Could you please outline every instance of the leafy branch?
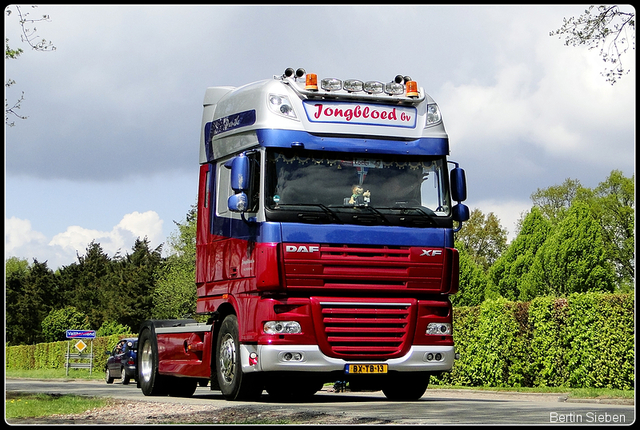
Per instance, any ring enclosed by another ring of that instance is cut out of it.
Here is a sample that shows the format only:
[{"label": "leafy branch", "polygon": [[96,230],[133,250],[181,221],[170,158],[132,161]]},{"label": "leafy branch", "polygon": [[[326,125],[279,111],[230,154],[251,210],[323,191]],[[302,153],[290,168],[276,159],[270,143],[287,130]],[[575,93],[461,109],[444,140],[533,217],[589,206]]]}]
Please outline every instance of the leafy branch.
[{"label": "leafy branch", "polygon": [[[39,18],[31,19],[28,12],[23,12],[20,6],[14,5],[19,18],[19,22],[21,29],[21,41],[28,44],[34,51],[49,52],[57,50],[52,42],[40,38],[37,33],[36,23],[45,21],[50,22],[50,15],[43,15]],[[5,97],[5,124],[10,127],[16,124],[8,119],[15,117],[22,119],[28,118],[17,113],[24,99],[24,92],[21,92],[20,98],[11,105]],[[9,44],[9,39],[5,37],[5,59],[17,59],[24,51],[20,48],[13,49]],[[5,83],[5,90],[15,84],[15,80],[8,78]],[[12,9],[8,7],[4,10],[8,18],[12,13]],[[36,6],[31,7],[36,9]]]},{"label": "leafy branch", "polygon": [[[595,6],[592,5],[578,17],[563,18],[563,24],[561,28],[550,32],[550,36],[565,37],[565,46],[585,46],[589,49],[600,49],[599,54],[605,63],[611,64],[601,74],[613,85],[625,74],[629,73],[629,69],[625,69],[621,59],[630,47],[635,50],[635,13],[621,11],[618,5],[598,6],[596,14],[592,12]],[[629,40],[629,32],[631,36]]]}]

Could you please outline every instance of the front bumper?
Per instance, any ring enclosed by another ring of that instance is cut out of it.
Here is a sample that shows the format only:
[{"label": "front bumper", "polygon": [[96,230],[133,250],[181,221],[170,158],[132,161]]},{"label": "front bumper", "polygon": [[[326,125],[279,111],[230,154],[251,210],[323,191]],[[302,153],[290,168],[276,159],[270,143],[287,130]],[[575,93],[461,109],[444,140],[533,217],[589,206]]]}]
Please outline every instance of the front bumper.
[{"label": "front bumper", "polygon": [[[381,360],[347,360],[329,357],[322,353],[317,345],[262,345],[242,344],[241,349],[242,368],[245,373],[256,372],[273,372],[277,371],[304,372],[314,372],[318,373],[327,372],[343,371],[348,363],[387,363],[389,372],[437,372],[448,371],[452,369],[455,358],[454,346],[412,346],[407,354],[402,357],[380,361]],[[250,355],[255,358],[250,362]],[[441,359],[436,360],[437,353]],[[300,356],[297,360],[292,358]]]}]

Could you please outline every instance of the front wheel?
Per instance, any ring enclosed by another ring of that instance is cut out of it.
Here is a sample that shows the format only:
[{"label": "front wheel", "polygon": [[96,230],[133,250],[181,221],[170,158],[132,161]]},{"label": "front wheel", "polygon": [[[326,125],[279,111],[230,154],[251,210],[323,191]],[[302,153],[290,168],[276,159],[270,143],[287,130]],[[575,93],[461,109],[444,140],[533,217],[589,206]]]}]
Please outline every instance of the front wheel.
[{"label": "front wheel", "polygon": [[149,328],[145,328],[141,333],[139,337],[138,368],[138,381],[144,395],[149,396],[165,395],[168,394],[167,379],[166,377],[158,373],[158,359],[157,344],[152,332]]},{"label": "front wheel", "polygon": [[242,372],[238,324],[236,315],[228,315],[222,322],[217,339],[215,352],[216,366],[216,375],[220,389],[224,397],[228,400],[237,400],[254,399],[261,395],[263,388],[260,380],[257,375],[249,375]]},{"label": "front wheel", "polygon": [[107,384],[111,384],[114,382],[114,378],[112,377],[111,376],[110,372],[108,368],[106,368],[105,373],[105,381]]},{"label": "front wheel", "polygon": [[395,377],[386,382],[382,390],[386,397],[390,400],[407,401],[418,400],[423,396],[428,386],[430,378],[429,374],[416,374],[414,373]]}]

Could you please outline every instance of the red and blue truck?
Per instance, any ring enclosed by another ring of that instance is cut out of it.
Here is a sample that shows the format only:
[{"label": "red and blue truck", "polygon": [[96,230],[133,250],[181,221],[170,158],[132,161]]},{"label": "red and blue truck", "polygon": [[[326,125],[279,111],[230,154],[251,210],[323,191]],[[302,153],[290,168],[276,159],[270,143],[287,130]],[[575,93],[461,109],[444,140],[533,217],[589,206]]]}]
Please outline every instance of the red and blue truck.
[{"label": "red and blue truck", "polygon": [[448,296],[457,292],[459,279],[458,253],[454,247],[454,233],[468,218],[465,171],[449,159],[449,142],[438,106],[411,77],[399,75],[390,82],[327,78],[289,68],[280,76],[238,87],[214,87],[206,89],[201,133],[196,250],[197,313],[202,319],[147,320],[140,325],[137,382],[145,395],[192,396],[198,384],[208,384],[229,400],[253,399],[267,391],[271,397],[302,398],[316,393],[327,382],[346,381],[352,389],[382,390],[389,400],[417,399],[424,394],[431,376],[451,370],[456,357],[452,335],[452,307]]}]

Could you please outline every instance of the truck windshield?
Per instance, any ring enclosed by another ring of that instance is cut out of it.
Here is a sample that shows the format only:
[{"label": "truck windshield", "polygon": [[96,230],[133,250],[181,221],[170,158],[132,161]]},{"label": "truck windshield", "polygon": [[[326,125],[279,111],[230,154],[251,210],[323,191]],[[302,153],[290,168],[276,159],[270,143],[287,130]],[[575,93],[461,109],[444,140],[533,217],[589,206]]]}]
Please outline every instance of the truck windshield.
[{"label": "truck windshield", "polygon": [[404,220],[433,224],[433,219],[450,216],[449,196],[445,181],[447,170],[444,158],[376,154],[372,156],[356,154],[277,149],[269,152],[267,158],[267,187],[266,198],[267,218],[285,220],[275,212],[296,212],[296,221],[347,222],[353,219],[354,210],[362,214],[358,220],[368,219],[370,223],[395,223],[398,216],[404,214]]}]

